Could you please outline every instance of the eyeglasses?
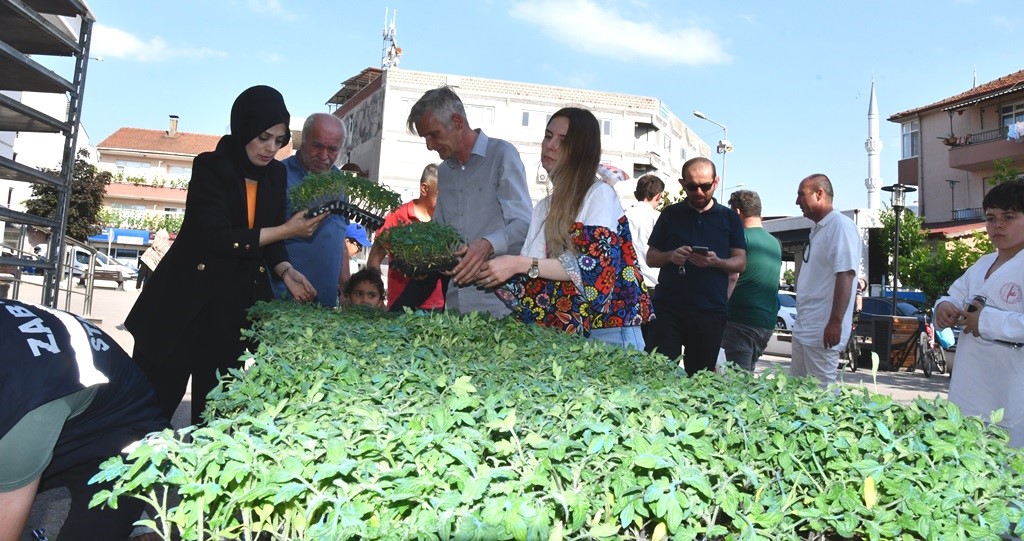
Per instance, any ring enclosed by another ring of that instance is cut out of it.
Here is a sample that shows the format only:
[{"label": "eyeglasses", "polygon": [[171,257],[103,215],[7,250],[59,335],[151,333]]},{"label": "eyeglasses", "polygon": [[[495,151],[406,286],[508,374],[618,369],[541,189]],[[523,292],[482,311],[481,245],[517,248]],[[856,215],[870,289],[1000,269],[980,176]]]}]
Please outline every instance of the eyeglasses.
[{"label": "eyeglasses", "polygon": [[810,239],[803,245],[803,253],[802,258],[804,263],[809,263],[809,257],[811,246]]},{"label": "eyeglasses", "polygon": [[714,184],[712,181],[707,183],[699,184],[685,184],[684,186],[687,191],[692,192],[696,191],[698,189],[705,193],[710,191]]}]

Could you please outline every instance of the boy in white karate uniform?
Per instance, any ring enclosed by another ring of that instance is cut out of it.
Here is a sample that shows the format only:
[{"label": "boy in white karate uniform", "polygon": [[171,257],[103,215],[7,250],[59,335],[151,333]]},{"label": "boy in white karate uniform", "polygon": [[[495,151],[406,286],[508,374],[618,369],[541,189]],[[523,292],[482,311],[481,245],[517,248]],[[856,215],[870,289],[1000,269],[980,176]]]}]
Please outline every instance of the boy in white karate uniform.
[{"label": "boy in white karate uniform", "polygon": [[967,415],[979,416],[988,421],[992,412],[1001,408],[1005,412],[998,424],[1010,432],[1010,446],[1024,448],[1024,319],[1024,181],[1011,181],[997,185],[985,196],[983,203],[986,219],[986,231],[997,251],[982,257],[951,285],[947,296],[938,299],[934,310],[938,327],[944,328],[959,324],[963,326],[957,349],[956,369],[951,381],[948,397]]}]

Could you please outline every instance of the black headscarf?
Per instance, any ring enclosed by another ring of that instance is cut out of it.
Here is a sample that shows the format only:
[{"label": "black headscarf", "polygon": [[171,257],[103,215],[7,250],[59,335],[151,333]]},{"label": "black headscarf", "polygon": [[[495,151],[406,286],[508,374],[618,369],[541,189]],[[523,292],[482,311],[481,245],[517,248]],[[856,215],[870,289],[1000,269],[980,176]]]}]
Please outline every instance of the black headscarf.
[{"label": "black headscarf", "polygon": [[229,153],[236,165],[245,177],[258,181],[262,180],[269,175],[269,166],[257,166],[249,160],[245,150],[246,145],[269,128],[282,123],[286,126],[284,145],[290,140],[290,116],[280,92],[268,86],[258,85],[243,91],[236,99],[231,109],[230,122],[230,135],[224,136],[218,144],[217,151]]}]

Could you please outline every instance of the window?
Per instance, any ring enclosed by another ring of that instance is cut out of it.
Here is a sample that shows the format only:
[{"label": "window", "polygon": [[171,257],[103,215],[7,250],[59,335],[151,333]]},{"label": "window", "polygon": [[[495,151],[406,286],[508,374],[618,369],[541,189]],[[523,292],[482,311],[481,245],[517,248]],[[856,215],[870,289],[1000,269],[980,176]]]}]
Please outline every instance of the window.
[{"label": "window", "polygon": [[486,127],[493,126],[494,122],[494,107],[474,105],[465,105],[467,120],[471,127]]},{"label": "window", "polygon": [[920,154],[920,125],[918,120],[912,120],[901,125],[902,135],[902,159],[906,159],[919,156]]},{"label": "window", "polygon": [[138,211],[145,211],[147,207],[143,204],[132,204],[115,202],[110,205],[113,209],[119,210]]},{"label": "window", "polygon": [[[551,114],[539,111],[523,111],[522,118],[522,126],[527,127],[532,127],[541,128],[546,127],[551,118]],[[540,123],[543,118],[543,124]]]},{"label": "window", "polygon": [[169,172],[172,177],[180,178],[185,179],[189,179],[192,174],[192,167],[171,166]]},{"label": "window", "polygon": [[611,120],[604,119],[601,120],[602,130],[603,135],[611,135],[611,129],[612,125]]},{"label": "window", "polygon": [[150,168],[152,164],[149,162],[144,162],[124,160],[116,160],[115,164],[119,169],[126,168],[142,169],[146,169]]},{"label": "window", "polygon": [[1024,121],[1024,102],[1007,105],[1001,107],[1001,126],[1007,126],[1015,123]]}]

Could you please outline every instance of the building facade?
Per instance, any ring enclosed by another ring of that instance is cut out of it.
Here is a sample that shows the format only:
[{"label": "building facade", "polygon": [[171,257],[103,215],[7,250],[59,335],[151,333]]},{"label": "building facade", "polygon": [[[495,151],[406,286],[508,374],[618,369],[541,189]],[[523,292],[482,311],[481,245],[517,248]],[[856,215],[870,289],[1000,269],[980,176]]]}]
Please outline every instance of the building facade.
[{"label": "building facade", "polygon": [[898,182],[915,186],[919,189],[919,213],[924,219],[925,226],[932,230],[961,229],[963,225],[983,221],[982,200],[991,187],[989,181],[995,172],[994,161],[1006,159],[1019,171],[1024,168],[1024,69],[931,104],[894,114],[887,119],[901,125],[901,158],[898,164]]},{"label": "building facade", "polygon": [[421,138],[407,129],[406,120],[413,104],[428,90],[445,85],[451,86],[464,102],[470,127],[482,129],[489,136],[507,140],[517,148],[526,167],[531,196],[536,201],[546,196],[551,185],[540,163],[540,148],[544,130],[550,115],[564,106],[577,105],[591,110],[602,124],[602,162],[617,167],[630,175],[631,179],[615,186],[627,207],[631,201],[636,178],[647,173],[657,174],[670,186],[674,185],[686,160],[698,156],[710,157],[710,147],[656,98],[607,92],[398,69],[367,68],[346,81],[328,102],[345,125],[346,136],[339,163],[353,162],[370,172],[370,177],[397,192],[407,201],[418,194],[418,181],[424,165],[438,162],[437,154],[427,150]]}]

